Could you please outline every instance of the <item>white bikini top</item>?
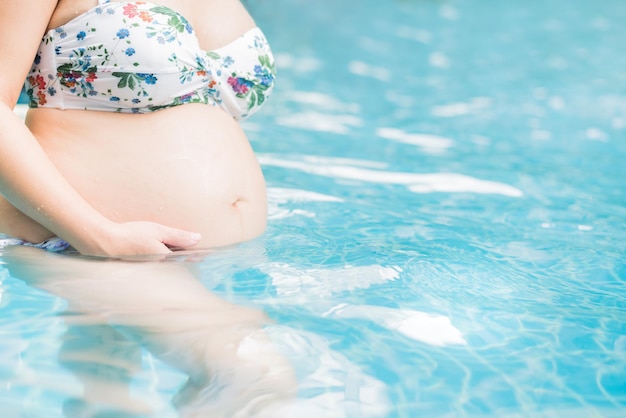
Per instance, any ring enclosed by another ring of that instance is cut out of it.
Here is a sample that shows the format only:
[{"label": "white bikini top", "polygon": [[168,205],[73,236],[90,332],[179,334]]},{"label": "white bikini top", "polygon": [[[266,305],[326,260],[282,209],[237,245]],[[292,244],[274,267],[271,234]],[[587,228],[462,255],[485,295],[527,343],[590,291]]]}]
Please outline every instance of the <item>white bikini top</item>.
[{"label": "white bikini top", "polygon": [[274,58],[265,37],[259,28],[251,29],[229,44],[214,51],[205,51],[200,48],[197,36],[186,18],[172,9],[148,2],[98,0],[98,5],[77,16],[62,26],[49,30],[43,38],[25,85],[31,107],[43,107],[63,109],[78,109],[133,113],[146,113],[187,103],[201,103],[221,106],[237,120],[251,115],[263,104],[273,88],[275,79]]}]

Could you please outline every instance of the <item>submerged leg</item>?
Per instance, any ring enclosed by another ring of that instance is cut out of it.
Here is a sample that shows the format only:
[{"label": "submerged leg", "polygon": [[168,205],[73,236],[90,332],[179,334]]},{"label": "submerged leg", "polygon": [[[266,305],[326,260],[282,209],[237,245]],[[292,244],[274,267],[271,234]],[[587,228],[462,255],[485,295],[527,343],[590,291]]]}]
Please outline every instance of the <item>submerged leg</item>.
[{"label": "submerged leg", "polygon": [[[67,300],[71,308],[93,323],[107,324],[115,327],[138,342],[158,357],[189,375],[189,382],[183,394],[177,398],[179,408],[186,411],[186,416],[201,416],[209,411],[212,416],[236,416],[245,409],[247,416],[253,416],[266,405],[292,398],[296,388],[295,377],[291,365],[275,348],[263,329],[267,322],[265,315],[257,310],[233,304],[214,295],[199,282],[184,262],[142,262],[99,260],[48,253],[37,249],[22,247],[13,247],[5,249],[2,258],[12,276]],[[221,396],[217,410],[213,394],[227,391],[228,397]]]},{"label": "submerged leg", "polygon": [[68,399],[64,402],[64,414],[69,418],[89,417],[95,415],[95,411],[106,409],[106,413],[121,417],[151,414],[152,410],[146,399],[131,395],[130,383],[134,375],[141,369],[142,353],[141,345],[123,335],[107,324],[75,324],[67,323],[68,327],[63,336],[62,344],[59,350],[59,363],[69,370],[82,383],[82,394]]}]

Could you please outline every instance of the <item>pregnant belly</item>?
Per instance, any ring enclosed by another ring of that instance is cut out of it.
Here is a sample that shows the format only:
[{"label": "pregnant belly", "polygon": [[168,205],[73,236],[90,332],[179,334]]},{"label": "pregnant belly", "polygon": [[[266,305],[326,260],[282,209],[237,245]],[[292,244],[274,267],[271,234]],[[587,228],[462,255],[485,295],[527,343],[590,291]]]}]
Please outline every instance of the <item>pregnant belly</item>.
[{"label": "pregnant belly", "polygon": [[132,115],[82,111],[62,111],[50,109],[35,109],[28,114],[27,124],[58,169],[83,197],[104,215],[115,221],[147,220],[202,233],[204,239],[197,248],[211,248],[248,240],[262,234],[266,223],[266,197],[263,176],[246,136],[238,124],[221,110],[212,106],[190,104],[143,115]]}]

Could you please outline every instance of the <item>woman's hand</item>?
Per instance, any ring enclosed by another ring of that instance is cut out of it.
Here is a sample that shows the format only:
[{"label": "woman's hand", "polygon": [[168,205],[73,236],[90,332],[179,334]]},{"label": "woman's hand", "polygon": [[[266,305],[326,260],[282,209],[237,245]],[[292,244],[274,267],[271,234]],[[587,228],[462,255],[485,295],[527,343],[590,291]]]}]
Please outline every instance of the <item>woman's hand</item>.
[{"label": "woman's hand", "polygon": [[92,242],[82,244],[78,243],[73,245],[81,254],[97,256],[124,256],[147,255],[161,255],[171,253],[173,249],[180,250],[189,248],[198,244],[201,240],[200,234],[166,226],[154,222],[136,221],[123,223],[110,223],[95,236]]}]

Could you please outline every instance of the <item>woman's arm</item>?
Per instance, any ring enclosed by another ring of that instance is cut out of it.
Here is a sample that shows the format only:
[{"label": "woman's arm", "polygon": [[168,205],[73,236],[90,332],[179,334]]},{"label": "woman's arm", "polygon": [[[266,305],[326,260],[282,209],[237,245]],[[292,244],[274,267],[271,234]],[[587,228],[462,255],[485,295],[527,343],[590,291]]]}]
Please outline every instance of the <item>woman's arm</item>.
[{"label": "woman's arm", "polygon": [[0,0],[0,194],[15,207],[53,233],[67,241],[83,254],[104,255],[160,254],[169,252],[168,246],[184,248],[199,243],[199,237],[191,233],[149,222],[115,223],[100,214],[74,190],[51,162],[35,138],[22,121],[12,110],[16,103],[23,84],[49,20],[57,4],[57,0],[24,1],[20,0]]}]

